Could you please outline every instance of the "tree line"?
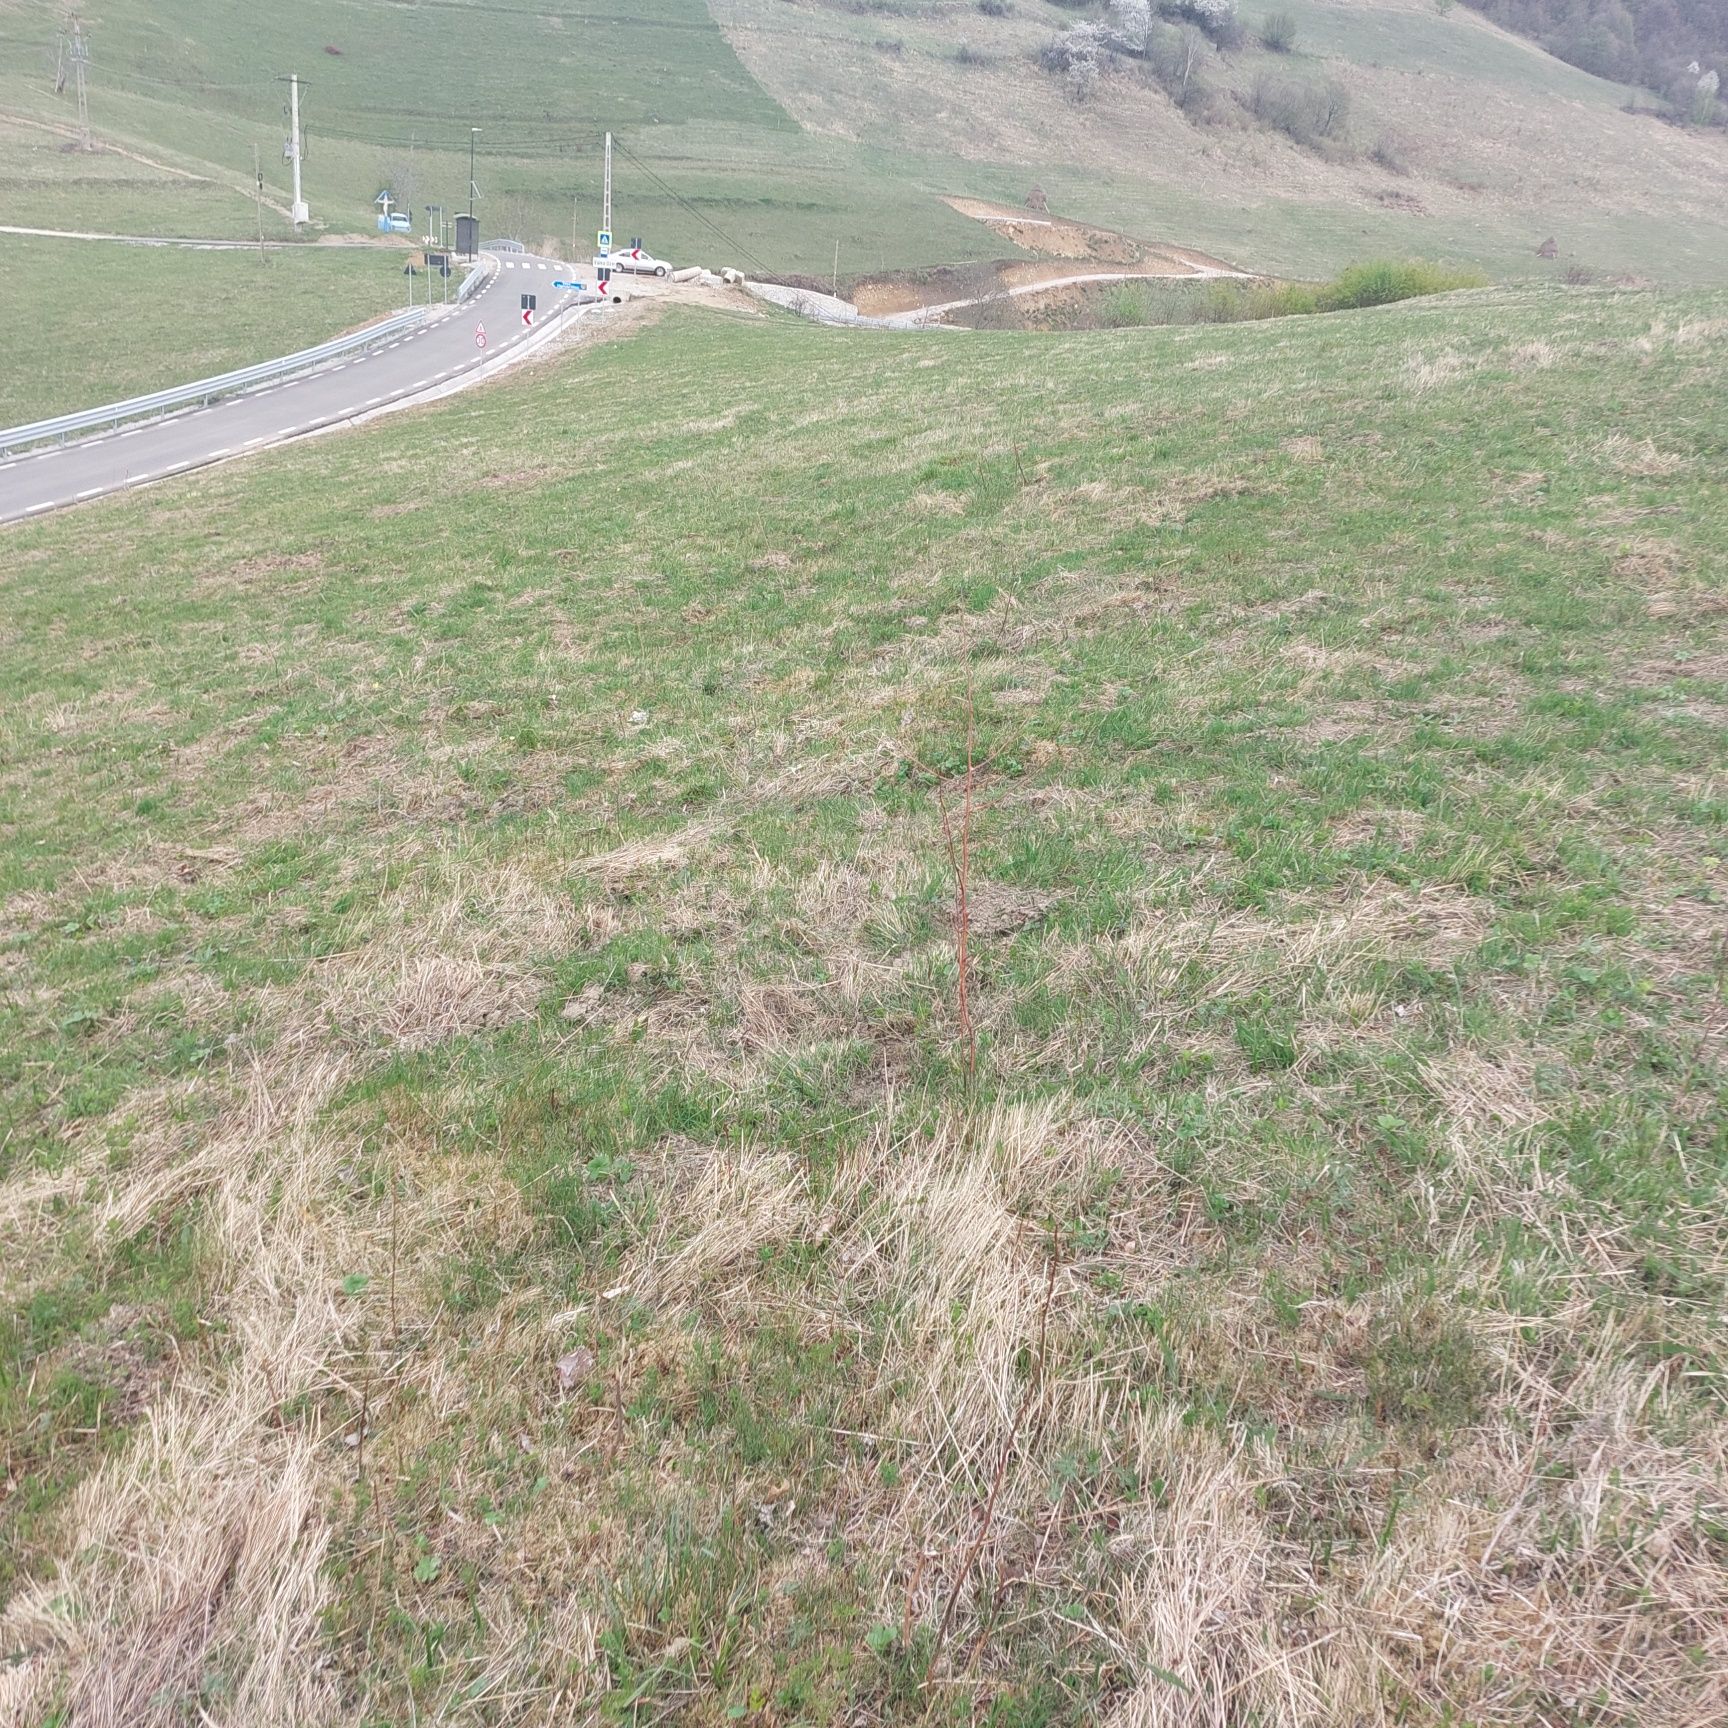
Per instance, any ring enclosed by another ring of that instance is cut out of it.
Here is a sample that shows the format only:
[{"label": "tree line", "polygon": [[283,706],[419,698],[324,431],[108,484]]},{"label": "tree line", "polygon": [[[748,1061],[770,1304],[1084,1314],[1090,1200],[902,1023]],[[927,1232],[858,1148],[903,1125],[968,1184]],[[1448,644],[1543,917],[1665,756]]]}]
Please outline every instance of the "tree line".
[{"label": "tree line", "polygon": [[1466,0],[1467,4],[1503,26],[1534,39],[1554,55],[1598,76],[1649,90],[1667,98],[1682,118],[1719,123],[1724,115],[1716,93],[1721,78],[1728,73],[1728,5],[1722,0]]}]

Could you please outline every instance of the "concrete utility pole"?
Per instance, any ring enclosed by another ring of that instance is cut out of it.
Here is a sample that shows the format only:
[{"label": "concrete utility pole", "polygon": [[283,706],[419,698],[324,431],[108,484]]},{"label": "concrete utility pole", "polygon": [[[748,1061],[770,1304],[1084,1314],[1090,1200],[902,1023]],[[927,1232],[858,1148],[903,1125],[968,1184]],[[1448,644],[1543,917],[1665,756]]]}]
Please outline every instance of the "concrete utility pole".
[{"label": "concrete utility pole", "polygon": [[291,218],[296,230],[309,219],[309,209],[302,195],[302,163],[303,149],[299,113],[299,86],[297,74],[290,74],[290,134],[286,151],[292,167],[292,200],[290,210]]},{"label": "concrete utility pole", "polygon": [[254,143],[254,154],[255,197],[257,212],[260,255],[261,263],[266,261],[264,221],[263,210],[263,179],[258,145]]},{"label": "concrete utility pole", "polygon": [[612,229],[612,135],[607,131],[604,143],[603,205],[602,220],[602,231],[610,236]]},{"label": "concrete utility pole", "polygon": [[483,129],[471,127],[470,152],[470,183],[469,214],[473,221],[473,245],[477,249],[480,243],[477,208],[479,195],[475,175],[475,154],[477,137]]}]

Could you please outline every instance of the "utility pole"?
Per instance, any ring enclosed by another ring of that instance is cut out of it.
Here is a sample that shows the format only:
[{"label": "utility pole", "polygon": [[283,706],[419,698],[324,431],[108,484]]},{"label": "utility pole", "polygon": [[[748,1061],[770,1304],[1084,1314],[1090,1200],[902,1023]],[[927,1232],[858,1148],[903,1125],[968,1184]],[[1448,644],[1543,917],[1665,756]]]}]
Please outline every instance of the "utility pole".
[{"label": "utility pole", "polygon": [[82,148],[87,152],[93,147],[89,123],[87,92],[87,74],[89,62],[89,46],[82,33],[80,20],[75,14],[71,21],[70,54],[75,83]]},{"label": "utility pole", "polygon": [[475,152],[477,138],[482,129],[470,127],[470,183],[469,214],[473,221],[473,231],[472,244],[477,250],[480,244],[477,207],[479,195],[475,175]]},{"label": "utility pole", "polygon": [[255,197],[257,212],[260,256],[261,264],[266,261],[263,209],[263,179],[258,145],[254,143],[254,154]]},{"label": "utility pole", "polygon": [[290,88],[290,133],[287,144],[286,155],[292,166],[292,199],[290,211],[292,221],[296,230],[309,219],[309,209],[302,196],[302,170],[303,144],[300,124],[299,97],[300,88],[297,74],[290,74],[288,80]]}]

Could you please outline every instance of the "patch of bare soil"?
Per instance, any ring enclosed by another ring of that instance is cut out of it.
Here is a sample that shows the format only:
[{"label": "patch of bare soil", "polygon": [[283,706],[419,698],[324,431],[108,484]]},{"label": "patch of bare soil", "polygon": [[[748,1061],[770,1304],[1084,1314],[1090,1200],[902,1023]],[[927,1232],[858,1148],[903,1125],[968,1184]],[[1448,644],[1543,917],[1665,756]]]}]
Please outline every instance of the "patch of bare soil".
[{"label": "patch of bare soil", "polygon": [[[854,283],[848,295],[864,316],[887,317],[962,300],[1006,296],[1037,301],[1042,312],[1031,322],[1063,327],[1085,296],[1071,283],[1076,275],[1106,275],[1134,279],[1154,277],[1184,278],[1236,272],[1233,266],[1193,249],[1140,239],[1043,213],[1018,211],[977,200],[949,197],[943,201],[960,213],[985,223],[994,233],[1038,257],[1031,260],[1008,259],[891,274]],[[1025,294],[1042,282],[1053,284],[1050,296]]]},{"label": "patch of bare soil", "polygon": [[942,200],[958,213],[986,224],[996,233],[1029,252],[1052,258],[1124,263],[1138,262],[1144,253],[1140,243],[1127,236],[1105,229],[1095,228],[1046,212],[1035,213],[973,199],[949,196]]},{"label": "patch of bare soil", "polygon": [[1048,213],[1034,213],[970,198],[948,197],[943,201],[958,213],[980,221],[1025,250],[1045,257],[1092,262],[1148,265],[1167,264],[1172,274],[1235,269],[1231,264],[1190,248],[1143,240]]}]

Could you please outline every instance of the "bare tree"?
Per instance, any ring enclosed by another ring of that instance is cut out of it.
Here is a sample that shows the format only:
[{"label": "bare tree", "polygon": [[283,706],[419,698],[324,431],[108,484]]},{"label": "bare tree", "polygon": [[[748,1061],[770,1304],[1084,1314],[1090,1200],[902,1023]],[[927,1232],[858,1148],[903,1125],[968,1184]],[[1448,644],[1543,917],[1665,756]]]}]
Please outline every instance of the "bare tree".
[{"label": "bare tree", "polygon": [[409,152],[386,160],[383,171],[383,187],[391,193],[396,208],[410,214],[418,208],[420,189],[420,175],[414,153]]}]

